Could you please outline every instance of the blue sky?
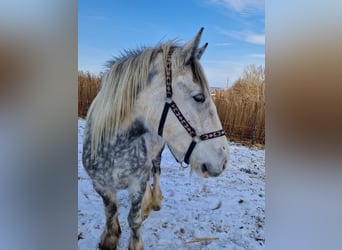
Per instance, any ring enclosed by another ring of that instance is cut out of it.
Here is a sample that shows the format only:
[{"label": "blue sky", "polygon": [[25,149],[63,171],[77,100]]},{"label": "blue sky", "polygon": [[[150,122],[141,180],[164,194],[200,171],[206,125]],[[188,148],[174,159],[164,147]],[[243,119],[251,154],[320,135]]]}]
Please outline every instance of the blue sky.
[{"label": "blue sky", "polygon": [[230,86],[241,74],[245,66],[250,64],[265,65],[265,6],[264,1],[256,0],[175,0],[171,1],[143,0],[111,0],[79,0],[78,5],[78,56],[79,70],[88,71],[97,74],[104,70],[105,63],[113,56],[118,55],[125,49],[132,49],[143,45],[148,46],[153,46],[160,42],[177,38],[181,44],[193,38],[201,27],[205,28],[202,36],[201,45],[208,41],[209,45],[201,60],[201,62],[211,87],[227,87],[227,80]]}]

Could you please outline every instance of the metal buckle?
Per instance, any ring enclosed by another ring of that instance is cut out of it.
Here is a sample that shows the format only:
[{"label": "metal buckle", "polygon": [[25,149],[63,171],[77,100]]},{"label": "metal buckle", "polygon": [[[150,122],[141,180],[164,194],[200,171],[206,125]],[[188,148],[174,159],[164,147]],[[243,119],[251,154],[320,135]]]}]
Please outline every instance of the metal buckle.
[{"label": "metal buckle", "polygon": [[190,165],[191,164],[187,164],[184,162],[180,162],[180,166],[184,169],[188,168]]}]

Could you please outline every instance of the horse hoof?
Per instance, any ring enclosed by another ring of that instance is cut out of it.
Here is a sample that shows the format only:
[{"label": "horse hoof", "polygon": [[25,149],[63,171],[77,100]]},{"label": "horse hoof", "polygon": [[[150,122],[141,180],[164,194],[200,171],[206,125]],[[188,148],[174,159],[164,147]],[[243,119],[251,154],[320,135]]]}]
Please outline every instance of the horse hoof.
[{"label": "horse hoof", "polygon": [[159,211],[161,208],[161,206],[159,205],[153,205],[152,208],[154,211]]},{"label": "horse hoof", "polygon": [[99,243],[96,249],[97,250],[117,250],[117,247],[116,246],[112,247],[109,248],[102,245],[100,244],[102,243]]},{"label": "horse hoof", "polygon": [[147,219],[149,216],[149,214],[144,214],[143,217],[143,221]]}]

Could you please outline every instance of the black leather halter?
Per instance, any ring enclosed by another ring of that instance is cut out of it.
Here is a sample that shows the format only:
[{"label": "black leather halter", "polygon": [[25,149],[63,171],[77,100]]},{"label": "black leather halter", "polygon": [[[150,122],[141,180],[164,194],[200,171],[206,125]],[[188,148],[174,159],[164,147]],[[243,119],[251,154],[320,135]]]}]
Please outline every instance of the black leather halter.
[{"label": "black leather halter", "polygon": [[[170,49],[167,57],[165,73],[166,77],[166,97],[167,97],[161,117],[158,130],[158,136],[162,136],[165,123],[168,112],[170,108],[185,129],[193,139],[186,153],[183,161],[189,166],[189,160],[192,152],[198,142],[226,135],[226,133],[223,129],[208,133],[197,136],[196,132],[193,127],[189,124],[181,112],[176,104],[172,99],[172,68],[171,57],[174,49]],[[177,161],[179,160],[175,157]]]}]

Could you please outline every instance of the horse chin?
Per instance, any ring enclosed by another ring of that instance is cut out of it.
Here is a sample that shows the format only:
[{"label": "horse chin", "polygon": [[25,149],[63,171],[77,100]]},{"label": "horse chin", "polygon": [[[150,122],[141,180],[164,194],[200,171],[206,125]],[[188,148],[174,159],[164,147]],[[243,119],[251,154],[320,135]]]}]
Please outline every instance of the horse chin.
[{"label": "horse chin", "polygon": [[191,167],[190,173],[193,174],[194,172],[197,176],[204,177],[200,167],[200,165],[191,163],[190,165]]},{"label": "horse chin", "polygon": [[205,164],[193,164],[195,165],[191,165],[191,172],[195,172],[198,176],[205,178],[214,177],[218,175],[213,175],[207,170],[209,169],[207,169]]},{"label": "horse chin", "polygon": [[204,178],[214,177],[218,177],[222,172],[223,171],[219,172],[216,172],[211,169],[207,164],[204,163],[202,164],[201,165],[197,167],[197,170],[196,168],[198,174]]},{"label": "horse chin", "polygon": [[208,178],[209,176],[209,174],[208,169],[206,164],[202,164],[201,167],[202,176],[205,178]]}]

